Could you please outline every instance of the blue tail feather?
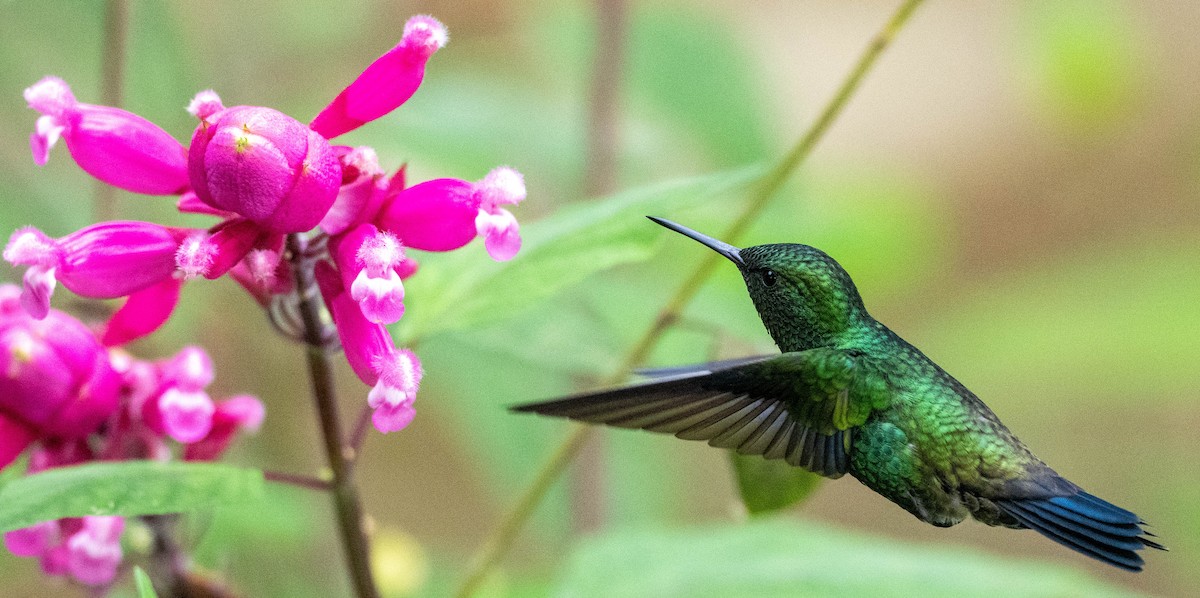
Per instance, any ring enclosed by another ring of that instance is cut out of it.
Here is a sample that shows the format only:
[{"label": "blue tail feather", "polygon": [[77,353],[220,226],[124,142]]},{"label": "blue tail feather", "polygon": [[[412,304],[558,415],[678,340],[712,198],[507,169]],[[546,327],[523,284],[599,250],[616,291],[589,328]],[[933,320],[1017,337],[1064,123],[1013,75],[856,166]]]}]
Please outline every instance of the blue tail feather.
[{"label": "blue tail feather", "polygon": [[1073,495],[1039,499],[1007,499],[995,501],[999,507],[1023,525],[1065,546],[1114,566],[1131,571],[1141,571],[1144,561],[1136,552],[1147,546],[1158,549],[1166,548],[1146,537],[1148,533],[1140,527],[1144,522],[1135,514],[1081,491]]}]

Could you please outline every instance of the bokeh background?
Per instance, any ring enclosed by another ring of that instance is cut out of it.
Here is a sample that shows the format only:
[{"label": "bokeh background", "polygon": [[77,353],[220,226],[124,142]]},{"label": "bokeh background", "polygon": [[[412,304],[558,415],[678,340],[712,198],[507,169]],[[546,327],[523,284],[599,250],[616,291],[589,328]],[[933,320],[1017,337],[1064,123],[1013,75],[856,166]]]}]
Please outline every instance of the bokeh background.
[{"label": "bokeh background", "polygon": [[[736,595],[736,587],[762,595],[898,594],[1187,595],[1200,586],[1200,400],[1200,37],[1200,5],[1185,0],[1024,2],[931,2],[921,7],[801,171],[741,243],[802,241],[828,250],[853,274],[871,312],[975,390],[1046,462],[1092,492],[1140,513],[1173,551],[1149,554],[1145,573],[1129,575],[1076,555],[1030,532],[999,531],[970,521],[949,530],[928,527],[849,479],[825,484],[785,515],[745,525],[727,458],[706,446],[637,432],[604,431],[568,482],[560,483],[482,593],[491,596]],[[450,27],[451,44],[432,59],[422,90],[400,110],[339,140],[375,146],[385,167],[408,162],[411,181],[446,176],[477,179],[499,163],[525,172],[530,198],[515,211],[529,236],[560,215],[608,201],[589,194],[588,118],[597,45],[597,6],[589,2],[417,1],[132,2],[125,105],[186,141],[194,124],[183,108],[196,91],[213,87],[228,104],[270,105],[305,121],[397,38],[408,15],[432,13]],[[546,267],[546,292],[506,283],[505,270],[476,246],[464,257],[429,256],[411,286],[402,338],[415,339],[427,372],[416,421],[402,433],[368,438],[359,475],[374,525],[381,579],[389,596],[446,595],[478,544],[568,430],[566,423],[510,414],[504,406],[584,388],[611,374],[675,287],[703,256],[700,247],[645,224],[644,242],[600,265],[580,262],[581,278]],[[682,177],[714,175],[716,184],[783,155],[810,122],[896,3],[879,0],[853,2],[629,0],[620,73],[615,189],[636,190]],[[0,2],[0,230],[32,223],[57,236],[89,223],[95,186],[60,147],[44,169],[33,166],[26,144],[36,115],[25,108],[20,91],[47,73],[63,76],[82,101],[99,101],[103,12],[102,2]],[[134,346],[143,356],[163,356],[196,341],[214,354],[217,395],[251,391],[269,406],[265,427],[229,457],[248,466],[313,474],[323,467],[300,348],[276,337],[262,312],[229,280],[187,285],[179,314],[161,333]],[[186,540],[200,562],[252,596],[323,596],[349,593],[326,496],[273,485],[265,502],[190,518]],[[732,267],[715,274],[651,358],[654,366],[773,351]],[[745,201],[735,192],[695,201],[674,201],[665,216],[718,235]],[[5,596],[57,596],[79,591],[44,581],[35,564],[3,553],[0,574]],[[117,200],[121,217],[204,225],[173,213],[171,201],[125,195]],[[464,266],[474,278],[465,322],[437,294]],[[367,391],[342,364],[340,386],[347,420],[357,413]],[[0,279],[16,283],[18,274],[4,265]]]}]

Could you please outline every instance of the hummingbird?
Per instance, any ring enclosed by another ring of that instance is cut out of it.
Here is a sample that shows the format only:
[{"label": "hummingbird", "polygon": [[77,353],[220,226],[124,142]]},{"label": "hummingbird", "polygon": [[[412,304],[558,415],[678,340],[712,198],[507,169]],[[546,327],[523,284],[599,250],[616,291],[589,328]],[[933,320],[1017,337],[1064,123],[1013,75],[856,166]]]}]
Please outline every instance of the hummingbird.
[{"label": "hummingbird", "polygon": [[675,435],[681,439],[706,441],[712,446],[786,462],[832,479],[848,474],[923,521],[939,527],[953,526],[969,516],[987,525],[1034,530],[1059,544],[1118,568],[1138,572],[1145,564],[1138,551],[1146,547],[1165,550],[1138,515],[1085,492],[1037,458],[975,394],[912,345],[869,314],[855,285],[841,265],[823,251],[804,244],[766,244],[741,249],[665,219],[650,216],[652,221],[701,243],[734,263],[740,272],[764,326],[782,353],[655,370],[649,382],[516,406],[513,410]]}]

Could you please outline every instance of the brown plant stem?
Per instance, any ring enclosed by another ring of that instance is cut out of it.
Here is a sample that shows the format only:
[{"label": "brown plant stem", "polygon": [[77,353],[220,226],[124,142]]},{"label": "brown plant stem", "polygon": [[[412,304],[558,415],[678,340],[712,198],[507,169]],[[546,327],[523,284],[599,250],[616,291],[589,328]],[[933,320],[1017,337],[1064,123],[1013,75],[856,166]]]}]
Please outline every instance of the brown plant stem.
[{"label": "brown plant stem", "polygon": [[[102,51],[101,94],[102,104],[119,108],[123,101],[124,78],[126,63],[126,49],[128,38],[129,0],[108,0],[105,4],[103,46]],[[117,188],[97,180],[94,184],[93,221],[107,221],[117,219]]]},{"label": "brown plant stem", "polygon": [[[870,41],[850,72],[813,123],[788,153],[754,185],[748,205],[720,238],[734,244],[747,227],[754,221],[787,180],[807,158],[858,88],[867,73],[923,0],[905,0]],[[590,429],[584,425],[574,424],[574,428],[559,447],[539,470],[533,482],[524,491],[514,506],[484,542],[464,583],[457,594],[461,598],[469,597],[499,560],[503,557],[549,488],[575,456],[586,439]],[[677,321],[683,310],[720,262],[720,255],[709,253],[681,285],[647,330],[635,344],[609,382],[616,383],[624,379],[635,366],[645,360],[667,329]]]},{"label": "brown plant stem", "polygon": [[356,595],[360,598],[379,598],[371,566],[369,547],[359,493],[352,476],[352,456],[345,451],[334,386],[331,363],[321,316],[322,311],[320,295],[314,279],[314,260],[307,255],[304,239],[298,233],[287,236],[288,257],[294,272],[303,327],[303,336],[313,393],[322,434],[323,444],[332,474],[329,484],[348,570]]}]

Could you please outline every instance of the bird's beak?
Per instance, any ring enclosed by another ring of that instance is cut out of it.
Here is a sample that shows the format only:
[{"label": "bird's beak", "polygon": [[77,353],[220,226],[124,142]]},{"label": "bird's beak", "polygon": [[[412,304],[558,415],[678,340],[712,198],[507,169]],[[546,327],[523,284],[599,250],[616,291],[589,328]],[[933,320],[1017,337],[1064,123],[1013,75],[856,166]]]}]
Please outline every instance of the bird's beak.
[{"label": "bird's beak", "polygon": [[647,216],[649,219],[658,224],[693,239],[710,248],[735,263],[739,268],[745,265],[738,248],[673,222],[660,218],[652,216]]}]

